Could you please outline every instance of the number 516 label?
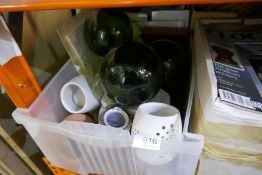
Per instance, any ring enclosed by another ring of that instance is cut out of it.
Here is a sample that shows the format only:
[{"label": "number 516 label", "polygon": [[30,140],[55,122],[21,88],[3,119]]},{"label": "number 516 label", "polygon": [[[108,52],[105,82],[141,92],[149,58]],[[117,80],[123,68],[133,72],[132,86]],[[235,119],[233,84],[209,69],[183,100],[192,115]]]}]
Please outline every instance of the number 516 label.
[{"label": "number 516 label", "polygon": [[147,149],[154,150],[160,150],[161,140],[161,138],[147,136],[141,135],[135,135],[133,141],[132,147]]}]

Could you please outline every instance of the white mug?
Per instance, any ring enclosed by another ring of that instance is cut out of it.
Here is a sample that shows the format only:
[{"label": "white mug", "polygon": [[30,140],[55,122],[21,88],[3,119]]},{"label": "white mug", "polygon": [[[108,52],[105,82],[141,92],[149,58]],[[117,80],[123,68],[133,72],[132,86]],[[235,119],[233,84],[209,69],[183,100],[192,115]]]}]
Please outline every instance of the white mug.
[{"label": "white mug", "polygon": [[[182,123],[180,113],[176,108],[170,105],[162,103],[150,102],[149,103],[145,103],[139,106],[137,111],[135,115],[132,127],[132,135],[142,135],[147,136],[156,137],[162,140],[175,143],[183,139],[182,128]],[[154,151],[150,154],[146,154],[146,152],[141,149],[136,149],[135,152],[138,158],[143,161],[150,164],[156,165],[160,165],[165,164],[173,160],[176,155],[176,153],[165,152],[164,150],[158,151]]]},{"label": "white mug", "polygon": [[83,75],[80,75],[75,77],[65,84],[62,88],[60,92],[60,95],[61,101],[65,109],[71,113],[85,113],[93,110],[98,107],[99,103],[89,86],[88,83]]}]

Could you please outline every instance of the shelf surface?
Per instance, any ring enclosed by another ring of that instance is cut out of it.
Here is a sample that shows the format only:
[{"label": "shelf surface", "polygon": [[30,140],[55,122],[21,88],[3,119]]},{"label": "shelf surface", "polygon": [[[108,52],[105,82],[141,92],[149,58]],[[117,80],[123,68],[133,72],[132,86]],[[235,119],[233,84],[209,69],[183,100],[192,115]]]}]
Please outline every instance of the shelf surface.
[{"label": "shelf surface", "polygon": [[262,2],[262,0],[0,0],[0,11],[17,11],[36,10],[59,9],[63,9],[86,8],[94,8],[117,7],[131,7],[146,6],[163,5],[167,5],[190,4],[205,4],[224,3],[228,3],[251,2]]}]

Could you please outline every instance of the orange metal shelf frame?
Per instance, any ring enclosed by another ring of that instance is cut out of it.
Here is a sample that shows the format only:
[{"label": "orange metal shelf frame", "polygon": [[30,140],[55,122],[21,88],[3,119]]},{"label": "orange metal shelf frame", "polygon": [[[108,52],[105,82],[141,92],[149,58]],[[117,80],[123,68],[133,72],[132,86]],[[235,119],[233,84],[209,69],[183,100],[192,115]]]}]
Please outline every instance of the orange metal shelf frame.
[{"label": "orange metal shelf frame", "polygon": [[0,53],[1,51],[0,58],[0,84],[2,85],[13,102],[17,107],[24,108],[29,107],[31,104],[40,93],[41,91],[40,87],[31,69],[26,60],[22,54],[6,23],[2,15],[0,13]]},{"label": "orange metal shelf frame", "polygon": [[94,8],[117,7],[129,7],[142,6],[165,5],[190,4],[210,4],[225,3],[254,2],[262,2],[262,0],[0,0],[0,11],[19,11],[34,10],[57,9],[61,9],[84,8]]},{"label": "orange metal shelf frame", "polygon": [[4,65],[0,65],[0,83],[5,89],[8,95],[16,106],[17,107],[22,108],[26,108],[30,106],[31,104],[40,93],[41,91],[40,87],[25,58],[21,55],[13,58],[5,64]]}]

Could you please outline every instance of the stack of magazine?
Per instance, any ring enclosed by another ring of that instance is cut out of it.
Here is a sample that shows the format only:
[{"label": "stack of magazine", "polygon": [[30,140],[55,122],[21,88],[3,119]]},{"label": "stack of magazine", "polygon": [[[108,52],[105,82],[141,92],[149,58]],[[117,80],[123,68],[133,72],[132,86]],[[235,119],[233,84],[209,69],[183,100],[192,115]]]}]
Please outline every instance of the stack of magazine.
[{"label": "stack of magazine", "polygon": [[244,20],[236,19],[219,19],[214,20],[202,20],[197,22],[195,26],[193,43],[194,48],[196,75],[196,80],[194,98],[192,110],[191,125],[192,131],[205,135],[205,144],[204,151],[212,157],[219,159],[228,160],[243,164],[243,162],[250,166],[261,169],[262,165],[262,68],[262,21],[257,19]]}]

